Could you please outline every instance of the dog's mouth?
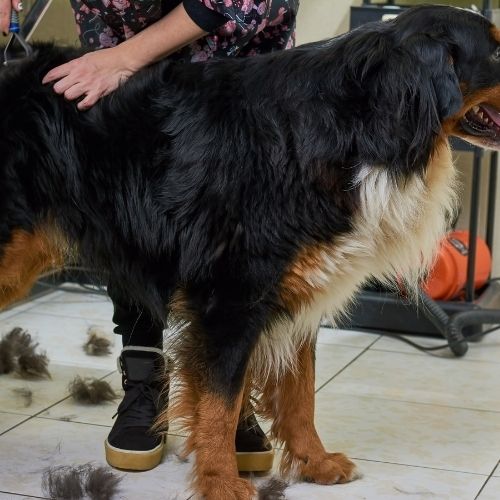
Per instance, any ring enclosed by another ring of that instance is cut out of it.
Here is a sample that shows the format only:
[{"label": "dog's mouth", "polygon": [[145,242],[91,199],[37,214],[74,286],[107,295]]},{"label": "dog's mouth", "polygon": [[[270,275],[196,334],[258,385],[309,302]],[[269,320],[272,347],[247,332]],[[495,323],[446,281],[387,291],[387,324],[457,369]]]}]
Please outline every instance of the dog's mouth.
[{"label": "dog's mouth", "polygon": [[472,108],[464,115],[460,122],[462,128],[465,133],[472,136],[485,139],[489,142],[500,143],[500,111],[489,105],[483,103]]}]

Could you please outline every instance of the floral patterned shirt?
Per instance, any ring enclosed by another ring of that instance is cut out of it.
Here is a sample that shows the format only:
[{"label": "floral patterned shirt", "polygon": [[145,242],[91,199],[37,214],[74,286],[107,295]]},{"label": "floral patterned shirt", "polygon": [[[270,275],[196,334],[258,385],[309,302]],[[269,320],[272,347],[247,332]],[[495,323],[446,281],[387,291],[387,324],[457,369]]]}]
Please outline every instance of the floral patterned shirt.
[{"label": "floral patterned shirt", "polygon": [[[209,34],[175,53],[170,57],[187,61],[205,61],[214,57],[237,56],[247,56],[290,48],[295,44],[295,23],[299,0],[183,0],[183,4],[190,18]],[[114,46],[129,38],[160,19],[182,2],[179,0],[70,0],[75,16],[78,32],[82,45],[95,50]]]}]

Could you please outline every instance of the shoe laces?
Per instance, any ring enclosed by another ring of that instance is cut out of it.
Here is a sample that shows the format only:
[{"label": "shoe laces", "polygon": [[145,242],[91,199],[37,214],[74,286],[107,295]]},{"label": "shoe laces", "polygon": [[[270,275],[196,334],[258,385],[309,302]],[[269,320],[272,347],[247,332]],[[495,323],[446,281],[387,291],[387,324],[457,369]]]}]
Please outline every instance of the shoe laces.
[{"label": "shoe laces", "polygon": [[158,413],[159,401],[158,391],[151,386],[150,380],[138,382],[127,382],[127,387],[124,398],[113,418],[119,416],[123,427],[150,427],[152,422]]},{"label": "shoe laces", "polygon": [[238,425],[238,429],[245,431],[252,431],[255,435],[260,436],[264,433],[262,431],[260,428],[257,420],[254,413],[252,413],[241,421]]}]

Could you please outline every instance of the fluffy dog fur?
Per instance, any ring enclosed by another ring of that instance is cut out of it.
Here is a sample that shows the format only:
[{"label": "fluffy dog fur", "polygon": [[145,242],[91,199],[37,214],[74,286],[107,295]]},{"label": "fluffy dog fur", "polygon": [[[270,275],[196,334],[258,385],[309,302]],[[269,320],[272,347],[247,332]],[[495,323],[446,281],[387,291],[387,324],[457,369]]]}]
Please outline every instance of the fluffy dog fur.
[{"label": "fluffy dog fur", "polygon": [[30,60],[0,70],[0,267],[1,305],[5,305],[25,294],[39,273],[75,254],[86,265],[105,271],[132,297],[166,320],[167,314],[184,325],[176,343],[176,362],[183,385],[178,404],[162,415],[158,425],[175,416],[185,417],[190,433],[186,450],[195,452],[194,487],[209,500],[248,499],[255,493],[250,483],[237,477],[233,438],[242,405],[252,390],[257,390],[262,414],[273,420],[272,434],[284,443],[282,470],[324,484],[349,481],[356,477],[356,467],[343,454],[326,452],[314,428],[314,347],[318,324],[323,314],[340,315],[359,286],[371,277],[390,283],[396,276],[414,287],[431,261],[455,204],[455,175],[448,142],[450,134],[497,150],[500,143],[500,35],[489,21],[473,12],[449,7],[421,7],[408,10],[393,21],[370,24],[335,39],[280,53],[201,64],[181,65],[166,60],[136,75],[112,95],[84,114],[39,83],[46,71],[76,56],[73,51],[41,46]]}]

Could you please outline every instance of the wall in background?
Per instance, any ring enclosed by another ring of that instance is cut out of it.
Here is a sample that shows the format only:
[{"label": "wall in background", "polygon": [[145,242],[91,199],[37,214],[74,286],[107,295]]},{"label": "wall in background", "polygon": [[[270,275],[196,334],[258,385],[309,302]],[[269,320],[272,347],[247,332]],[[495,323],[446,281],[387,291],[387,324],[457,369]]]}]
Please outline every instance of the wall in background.
[{"label": "wall in background", "polygon": [[[52,0],[50,6],[35,31],[33,37],[33,41],[53,41],[58,44],[67,45],[78,45],[78,39],[76,25],[73,12],[70,5],[70,0]],[[35,0],[23,0],[24,8],[24,12],[29,11]]]}]

